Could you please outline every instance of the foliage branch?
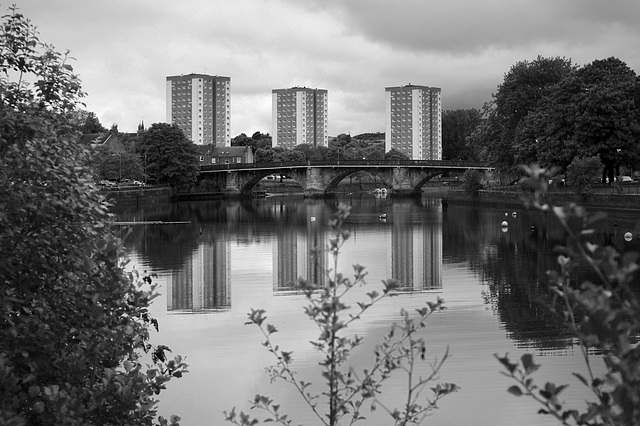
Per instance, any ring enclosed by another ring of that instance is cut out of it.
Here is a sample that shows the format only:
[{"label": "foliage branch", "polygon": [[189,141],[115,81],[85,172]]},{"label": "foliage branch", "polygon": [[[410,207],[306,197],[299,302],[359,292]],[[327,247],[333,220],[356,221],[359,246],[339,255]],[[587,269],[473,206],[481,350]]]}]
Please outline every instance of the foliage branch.
[{"label": "foliage branch", "polygon": [[[431,369],[426,376],[418,375],[418,362],[426,359],[426,343],[418,333],[426,327],[426,320],[434,313],[444,309],[443,300],[438,298],[436,302],[428,302],[417,311],[417,317],[413,318],[405,309],[401,310],[401,321],[394,323],[380,344],[375,347],[373,361],[369,368],[358,371],[348,364],[349,357],[362,342],[362,337],[345,335],[346,329],[382,299],[396,295],[398,281],[391,279],[383,280],[382,292],[374,291],[367,293],[368,300],[357,303],[357,308],[353,309],[344,303],[344,298],[354,288],[365,284],[366,271],[361,265],[354,265],[352,279],[337,272],[338,257],[343,244],[349,239],[350,233],[343,227],[351,208],[341,203],[329,223],[333,235],[326,249],[332,258],[333,269],[325,270],[327,285],[319,285],[300,278],[298,284],[308,303],[304,312],[316,325],[320,333],[311,343],[322,356],[320,363],[321,375],[326,383],[325,391],[320,394],[314,392],[312,384],[299,378],[293,367],[293,353],[280,348],[273,340],[273,335],[278,331],[275,326],[266,322],[265,310],[252,308],[246,324],[258,326],[264,337],[263,345],[275,358],[277,363],[267,369],[272,380],[282,380],[293,385],[304,401],[323,425],[353,424],[364,419],[363,411],[368,400],[372,410],[379,406],[390,415],[396,425],[418,425],[437,407],[437,403],[441,398],[458,390],[458,386],[452,383],[440,383],[430,388],[431,397],[423,395],[427,385],[437,379],[439,372],[448,355],[448,351],[439,359],[430,364]],[[382,400],[381,391],[383,383],[395,373],[404,372],[407,390],[404,406],[400,409],[387,407]],[[276,422],[283,425],[291,425],[292,421],[269,396],[256,395],[250,408],[266,412],[265,422]],[[259,424],[259,420],[244,412],[236,413],[235,408],[225,415],[227,421],[242,426]]]}]

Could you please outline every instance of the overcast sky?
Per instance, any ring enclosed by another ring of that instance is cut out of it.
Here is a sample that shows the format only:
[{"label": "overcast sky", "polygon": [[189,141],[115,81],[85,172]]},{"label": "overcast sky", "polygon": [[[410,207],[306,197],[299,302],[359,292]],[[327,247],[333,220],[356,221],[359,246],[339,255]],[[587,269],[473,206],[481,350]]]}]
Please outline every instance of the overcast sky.
[{"label": "overcast sky", "polygon": [[231,77],[231,135],[271,132],[271,89],[302,86],[329,90],[329,135],[384,131],[384,88],[412,83],[442,88],[443,109],[481,108],[502,81],[505,73],[518,61],[535,59],[538,55],[567,57],[579,66],[615,55],[640,74],[640,0],[178,0],[14,0],[2,4],[3,12],[13,1],[39,29],[41,40],[54,45],[58,51],[70,50],[75,59],[73,66],[83,82],[88,110],[95,112],[105,128],[117,123],[120,131],[135,131],[141,119],[147,125],[165,121],[165,77],[196,72]]}]

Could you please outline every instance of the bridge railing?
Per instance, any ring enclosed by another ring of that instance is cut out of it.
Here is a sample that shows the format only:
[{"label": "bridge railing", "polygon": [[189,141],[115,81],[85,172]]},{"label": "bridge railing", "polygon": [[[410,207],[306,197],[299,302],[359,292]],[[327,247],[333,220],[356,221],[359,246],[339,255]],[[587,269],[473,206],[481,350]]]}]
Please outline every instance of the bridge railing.
[{"label": "bridge railing", "polygon": [[491,169],[486,163],[461,161],[443,160],[334,160],[310,160],[306,161],[286,162],[258,163],[236,163],[209,165],[201,165],[199,170],[204,171],[238,170],[257,169],[272,170],[286,168],[294,168],[315,166],[338,167],[358,166],[373,167],[377,166],[384,167],[396,166],[421,167],[466,168],[476,168]]}]

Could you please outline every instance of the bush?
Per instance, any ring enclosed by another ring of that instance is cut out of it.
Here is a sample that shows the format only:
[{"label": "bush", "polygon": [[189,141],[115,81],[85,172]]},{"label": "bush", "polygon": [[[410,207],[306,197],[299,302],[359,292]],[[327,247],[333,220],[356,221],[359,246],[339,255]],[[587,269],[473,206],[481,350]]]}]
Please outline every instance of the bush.
[{"label": "bush", "polygon": [[[0,170],[0,328],[0,424],[24,425],[153,424],[156,411],[154,397],[172,377],[180,377],[187,368],[180,357],[168,361],[165,346],[152,346],[149,342],[150,327],[158,327],[147,308],[154,295],[151,276],[135,272],[125,273],[124,253],[121,243],[109,226],[113,219],[91,176],[89,151],[79,145],[75,109],[82,94],[79,81],[63,56],[38,41],[35,28],[13,7],[0,27]],[[141,362],[144,352],[150,353],[151,366],[145,368]],[[12,77],[21,75],[21,81],[11,81]],[[25,81],[35,81],[31,88]]]}]

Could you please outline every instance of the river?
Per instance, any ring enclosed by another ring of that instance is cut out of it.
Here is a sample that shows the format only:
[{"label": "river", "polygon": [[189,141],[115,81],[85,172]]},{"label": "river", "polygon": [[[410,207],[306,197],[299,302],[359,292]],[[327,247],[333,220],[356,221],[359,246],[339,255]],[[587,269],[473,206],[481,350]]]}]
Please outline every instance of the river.
[{"label": "river", "polygon": [[[557,425],[551,418],[536,414],[539,408],[531,399],[514,397],[505,390],[513,383],[503,375],[494,354],[518,357],[528,351],[543,365],[536,375],[540,385],[549,380],[570,386],[561,399],[583,410],[590,395],[571,373],[584,371],[581,352],[544,305],[547,295],[544,273],[554,265],[553,246],[562,241],[562,232],[550,218],[541,213],[511,208],[444,203],[438,195],[425,195],[420,199],[395,199],[364,196],[339,200],[309,200],[288,196],[239,201],[225,200],[158,204],[148,207],[115,209],[119,222],[156,222],[131,226],[126,241],[133,267],[158,273],[159,293],[151,308],[161,327],[151,340],[168,346],[186,358],[190,373],[170,382],[159,398],[161,415],[179,414],[182,425],[223,425],[223,410],[247,410],[255,394],[269,394],[297,424],[320,425],[290,385],[280,382],[271,383],[265,369],[275,361],[261,344],[263,338],[256,327],[244,325],[251,308],[266,309],[269,322],[280,330],[273,337],[282,349],[292,351],[298,375],[314,383],[313,391],[322,392],[318,354],[308,342],[317,337],[317,330],[304,314],[305,300],[290,282],[301,276],[317,281],[321,275],[310,249],[325,245],[329,236],[326,223],[339,201],[352,205],[352,213],[346,225],[352,235],[340,253],[338,270],[350,274],[354,263],[367,268],[367,285],[348,297],[349,304],[366,298],[365,292],[381,288],[381,279],[394,278],[402,281],[401,295],[383,300],[350,326],[348,331],[363,337],[365,343],[354,351],[350,363],[357,369],[367,368],[373,358],[372,351],[403,308],[411,311],[441,296],[447,309],[430,317],[425,333],[428,362],[443,355],[449,347],[450,356],[441,371],[439,381],[456,383],[461,390],[443,399],[424,425]],[[633,223],[633,215],[620,214],[602,223],[601,238],[624,249],[631,245],[622,236]],[[401,406],[405,383],[394,379],[384,386],[382,398],[386,406]],[[365,425],[391,425],[393,420],[380,408],[366,415]],[[328,255],[321,255],[320,264],[329,265]],[[429,371],[428,363],[423,365],[423,375]]]}]

